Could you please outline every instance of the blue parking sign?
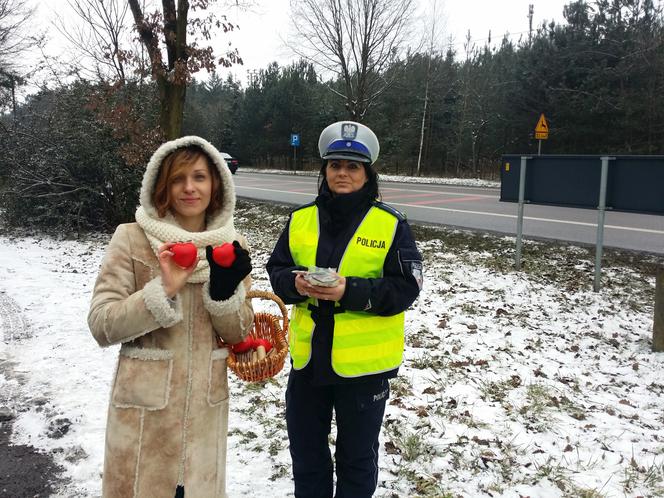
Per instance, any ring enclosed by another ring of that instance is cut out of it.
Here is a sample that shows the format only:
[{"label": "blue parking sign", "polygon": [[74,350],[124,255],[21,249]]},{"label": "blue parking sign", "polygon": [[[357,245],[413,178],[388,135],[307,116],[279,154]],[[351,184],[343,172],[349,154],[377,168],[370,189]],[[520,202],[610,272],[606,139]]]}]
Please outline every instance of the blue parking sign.
[{"label": "blue parking sign", "polygon": [[292,135],[291,133],[291,138],[290,142],[291,146],[297,147],[300,146],[300,135],[298,134],[293,133]]}]

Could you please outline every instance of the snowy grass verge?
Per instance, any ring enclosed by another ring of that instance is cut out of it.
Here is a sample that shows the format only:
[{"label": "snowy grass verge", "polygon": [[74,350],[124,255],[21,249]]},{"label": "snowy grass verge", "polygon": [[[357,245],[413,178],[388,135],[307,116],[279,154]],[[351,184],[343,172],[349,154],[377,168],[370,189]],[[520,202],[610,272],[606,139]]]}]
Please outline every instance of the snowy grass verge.
[{"label": "snowy grass verge", "polygon": [[[405,361],[398,378],[393,381],[381,443],[378,498],[433,497],[652,497],[664,495],[664,355],[651,352],[652,324],[656,259],[632,253],[606,251],[601,293],[592,292],[594,255],[589,248],[525,241],[522,272],[513,271],[514,239],[432,227],[414,227],[425,261],[425,288],[407,316]],[[41,236],[0,236],[0,290],[14,301],[29,331],[4,335],[0,344],[0,359],[11,360],[22,380],[0,378],[0,392],[25,400],[17,409],[14,442],[32,444],[53,454],[66,469],[70,484],[58,497],[99,497],[106,409],[117,348],[98,349],[85,325],[90,293],[108,236],[77,241]],[[230,497],[292,497],[290,462],[284,418],[284,394],[288,365],[274,380],[250,385],[232,376],[228,469]],[[255,287],[270,290],[264,266],[289,213],[288,207],[239,200],[235,226],[248,237],[252,247]],[[256,309],[272,309],[268,303],[255,301]]]}]

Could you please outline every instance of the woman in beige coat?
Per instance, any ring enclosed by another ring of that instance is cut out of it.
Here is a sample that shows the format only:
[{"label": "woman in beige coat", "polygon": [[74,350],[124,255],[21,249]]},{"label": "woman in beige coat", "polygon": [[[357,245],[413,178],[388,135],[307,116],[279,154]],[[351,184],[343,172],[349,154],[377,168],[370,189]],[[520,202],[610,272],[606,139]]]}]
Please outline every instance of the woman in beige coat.
[{"label": "woman in beige coat", "polygon": [[[121,343],[108,414],[102,494],[104,498],[169,498],[186,496],[190,498],[225,498],[225,474],[228,415],[227,348],[218,346],[218,338],[228,344],[241,342],[253,323],[253,312],[245,291],[249,290],[251,266],[245,239],[235,231],[233,220],[235,193],[231,174],[217,149],[199,137],[184,137],[164,144],[153,155],[144,174],[135,223],[119,225],[108,246],[94,290],[88,321],[93,336],[102,347]],[[186,269],[173,262],[172,246],[176,242],[193,242],[199,250],[195,262]],[[211,246],[234,241],[236,259],[229,269],[217,265],[210,256]]]}]

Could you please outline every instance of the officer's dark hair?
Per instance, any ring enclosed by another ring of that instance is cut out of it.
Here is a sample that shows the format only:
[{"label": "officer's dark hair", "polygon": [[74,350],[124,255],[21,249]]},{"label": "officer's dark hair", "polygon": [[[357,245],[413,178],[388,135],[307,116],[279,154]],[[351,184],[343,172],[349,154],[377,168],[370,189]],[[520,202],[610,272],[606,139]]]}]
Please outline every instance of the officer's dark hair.
[{"label": "officer's dark hair", "polygon": [[[366,162],[360,162],[364,167],[367,178],[367,183],[369,190],[369,195],[372,200],[381,199],[378,183],[378,174],[370,163]],[[327,184],[325,177],[325,172],[328,160],[322,160],[322,162],[318,177],[318,193],[322,193],[323,184]]]}]

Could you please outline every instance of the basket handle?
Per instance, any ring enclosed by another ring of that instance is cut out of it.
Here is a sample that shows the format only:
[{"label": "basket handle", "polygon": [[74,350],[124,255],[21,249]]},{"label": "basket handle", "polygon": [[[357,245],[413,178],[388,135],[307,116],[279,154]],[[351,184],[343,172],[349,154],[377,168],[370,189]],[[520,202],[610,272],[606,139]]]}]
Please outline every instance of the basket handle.
[{"label": "basket handle", "polygon": [[284,334],[287,334],[289,321],[288,318],[288,311],[285,305],[281,299],[275,294],[271,292],[253,289],[251,289],[246,294],[247,298],[259,298],[274,301],[279,307],[282,315],[283,327]]}]

